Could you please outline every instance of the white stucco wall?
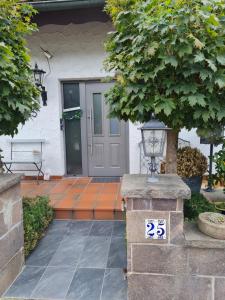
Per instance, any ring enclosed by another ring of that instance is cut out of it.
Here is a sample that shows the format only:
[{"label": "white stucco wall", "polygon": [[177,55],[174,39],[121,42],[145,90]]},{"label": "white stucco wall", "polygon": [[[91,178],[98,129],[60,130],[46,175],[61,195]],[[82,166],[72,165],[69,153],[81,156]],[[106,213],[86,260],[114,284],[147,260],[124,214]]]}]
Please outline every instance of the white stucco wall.
[{"label": "white stucco wall", "polygon": [[[30,120],[23,126],[19,128],[19,134],[14,138],[31,139],[47,139],[43,149],[44,164],[43,169],[52,175],[65,175],[64,150],[64,145],[63,134],[60,128],[60,120],[62,109],[61,103],[62,99],[60,85],[60,80],[65,79],[86,79],[104,77],[106,74],[103,69],[102,65],[105,55],[103,44],[106,37],[107,32],[112,30],[111,23],[92,22],[78,25],[71,24],[66,26],[62,25],[46,25],[40,28],[40,30],[29,38],[28,45],[31,50],[33,65],[36,61],[39,67],[43,69],[48,73],[45,78],[44,84],[48,93],[48,106],[44,107],[42,105],[37,117]],[[139,173],[139,149],[138,144],[142,138],[139,129],[140,125],[129,123],[129,143],[130,173]],[[192,146],[198,146],[208,156],[210,146],[200,145],[199,140],[194,130],[190,132],[182,131],[180,137],[190,141]],[[4,149],[3,155],[7,157],[9,153],[9,145],[8,141],[12,137],[0,137],[0,148]],[[41,47],[53,54],[53,58],[50,61],[50,70],[46,59],[40,47]]]},{"label": "white stucco wall", "polygon": [[[107,33],[112,30],[111,23],[92,22],[78,25],[70,24],[65,26],[59,25],[48,25],[41,27],[39,31],[31,36],[28,41],[28,45],[31,51],[33,63],[37,62],[39,67],[48,72],[48,66],[47,61],[40,48],[41,47],[53,54],[53,58],[50,61],[50,71],[45,78],[44,84],[48,93],[48,104],[45,108],[42,105],[37,117],[27,122],[24,126],[19,128],[19,133],[14,137],[21,139],[47,139],[43,151],[44,164],[43,169],[53,175],[65,175],[63,134],[60,130],[60,119],[62,110],[61,101],[60,79],[68,79],[91,78],[103,77],[106,75],[103,69],[102,63],[105,56],[103,44]],[[8,158],[9,152],[9,145],[8,141],[11,137],[2,137],[0,139],[0,146],[3,150],[3,155]]]}]

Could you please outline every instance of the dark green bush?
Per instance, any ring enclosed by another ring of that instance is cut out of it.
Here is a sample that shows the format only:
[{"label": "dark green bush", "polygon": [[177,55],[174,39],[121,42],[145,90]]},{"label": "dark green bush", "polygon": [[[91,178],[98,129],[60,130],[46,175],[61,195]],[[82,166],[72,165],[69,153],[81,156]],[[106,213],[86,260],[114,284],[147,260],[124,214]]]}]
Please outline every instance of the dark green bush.
[{"label": "dark green bush", "polygon": [[205,212],[215,212],[217,211],[214,205],[215,204],[210,203],[203,195],[195,193],[193,193],[190,200],[185,200],[184,205],[184,218],[189,221],[193,221],[196,220],[199,214]]},{"label": "dark green bush", "polygon": [[42,237],[45,230],[47,228],[53,217],[53,210],[49,204],[49,198],[45,196],[38,196],[34,198],[30,198],[24,197],[23,200],[23,209],[24,231],[24,246],[25,256],[27,256],[35,247],[40,238]]}]

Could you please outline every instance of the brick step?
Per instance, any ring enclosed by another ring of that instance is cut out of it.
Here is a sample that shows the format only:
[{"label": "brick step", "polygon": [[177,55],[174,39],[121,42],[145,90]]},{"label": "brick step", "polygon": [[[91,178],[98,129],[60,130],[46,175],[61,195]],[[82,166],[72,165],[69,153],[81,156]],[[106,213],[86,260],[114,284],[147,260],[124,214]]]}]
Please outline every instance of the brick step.
[{"label": "brick step", "polygon": [[54,219],[58,219],[60,220],[65,219],[74,220],[123,220],[124,218],[124,213],[120,210],[114,209],[99,209],[101,208],[95,209],[75,209],[69,208],[71,209],[59,208],[54,208]]}]

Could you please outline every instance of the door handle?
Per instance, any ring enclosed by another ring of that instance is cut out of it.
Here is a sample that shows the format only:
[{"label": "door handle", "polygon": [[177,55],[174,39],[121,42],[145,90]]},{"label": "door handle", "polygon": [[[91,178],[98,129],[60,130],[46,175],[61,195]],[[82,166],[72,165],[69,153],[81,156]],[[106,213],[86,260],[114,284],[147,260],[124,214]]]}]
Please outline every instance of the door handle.
[{"label": "door handle", "polygon": [[90,151],[92,157],[93,154],[93,138],[92,123],[92,118],[93,120],[92,113],[92,107],[90,110],[90,119],[89,117],[90,123],[90,132],[91,138]]}]

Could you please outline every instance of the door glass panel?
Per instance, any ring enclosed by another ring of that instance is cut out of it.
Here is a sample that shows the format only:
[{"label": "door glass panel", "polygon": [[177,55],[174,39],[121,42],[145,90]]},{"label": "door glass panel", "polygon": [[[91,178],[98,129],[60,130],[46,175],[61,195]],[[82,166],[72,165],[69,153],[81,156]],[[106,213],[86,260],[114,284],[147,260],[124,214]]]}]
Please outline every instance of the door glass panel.
[{"label": "door glass panel", "polygon": [[64,108],[63,116],[64,120],[65,130],[66,157],[66,162],[67,174],[74,175],[78,175],[82,174],[82,159],[81,138],[81,121],[75,118],[75,110],[67,111],[65,109],[78,107],[80,106],[80,102],[79,83],[63,83]]},{"label": "door glass panel", "polygon": [[120,121],[116,118],[112,118],[108,121],[110,121],[110,135],[120,135]]},{"label": "door glass panel", "polygon": [[82,159],[81,138],[81,127],[80,120],[75,119],[73,118],[74,112],[75,111],[70,111],[72,112],[67,112],[67,118],[65,121],[65,129],[66,151],[66,157],[67,173],[72,175],[81,174],[82,174]]},{"label": "door glass panel", "polygon": [[79,107],[80,105],[80,98],[79,87],[79,83],[64,83],[63,85],[64,103],[64,109],[72,108],[75,107]]},{"label": "door glass panel", "polygon": [[94,131],[94,135],[101,135],[102,133],[102,98],[101,93],[94,93],[93,96],[93,117]]}]

